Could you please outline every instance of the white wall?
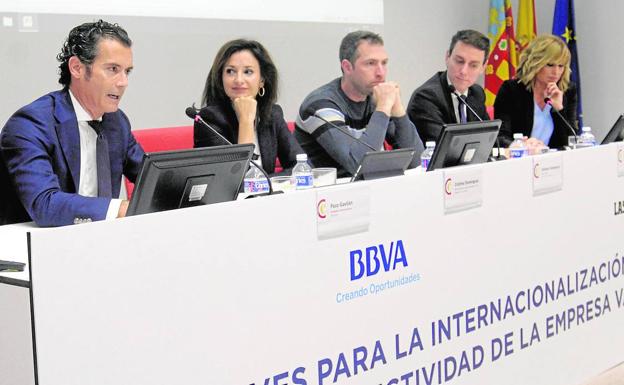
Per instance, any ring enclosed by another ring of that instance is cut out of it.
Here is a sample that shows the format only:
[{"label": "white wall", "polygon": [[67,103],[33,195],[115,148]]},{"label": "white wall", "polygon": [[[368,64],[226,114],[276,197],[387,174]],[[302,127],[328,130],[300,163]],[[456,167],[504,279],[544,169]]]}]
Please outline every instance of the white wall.
[{"label": "white wall", "polygon": [[450,43],[451,37],[460,29],[475,29],[485,34],[487,30],[487,19],[490,1],[480,0],[454,1],[450,0],[429,1],[421,0],[386,0],[385,5],[385,43],[390,56],[389,71],[389,78],[398,81],[401,86],[403,99],[406,105],[413,90],[428,79],[436,72],[445,69],[445,55]]},{"label": "white wall", "polygon": [[[280,72],[282,82],[279,102],[284,108],[287,119],[293,120],[300,103],[308,92],[340,74],[337,54],[340,38],[353,29],[367,28],[383,34],[390,57],[390,78],[400,82],[404,101],[408,100],[412,91],[436,71],[444,68],[444,54],[453,33],[459,29],[470,28],[485,32],[487,27],[489,0],[384,0],[384,25],[241,21],[136,17],[104,17],[125,26],[134,41],[135,71],[122,105],[136,128],[190,124],[184,113],[185,107],[199,100],[205,78],[216,50],[226,40],[242,36],[256,39],[264,43],[272,54]],[[618,20],[624,9],[624,3],[614,0],[595,2],[576,0],[576,6],[579,49],[585,119],[601,139],[623,108],[624,97],[619,93],[618,69],[624,61],[624,52],[618,49]],[[55,56],[70,28],[84,21],[93,20],[93,16],[37,15],[39,32],[23,33],[14,28],[0,27],[0,124],[18,108],[46,92],[58,88]],[[535,0],[539,33],[548,33],[551,29],[554,0]],[[517,18],[517,0],[513,0],[514,8]],[[0,5],[0,17],[4,15]]]},{"label": "white wall", "polygon": [[624,85],[620,76],[624,62],[624,50],[622,49],[621,18],[624,13],[624,2],[613,0],[594,2],[587,0],[577,0],[576,7],[579,53],[579,58],[581,69],[585,123],[601,134],[599,138],[605,135],[619,114],[624,112],[624,95],[622,91]]},{"label": "white wall", "polygon": [[[125,17],[104,17],[107,21],[119,23],[127,30],[133,42],[134,66],[129,85],[121,105],[130,118],[134,128],[160,127],[174,125],[187,125],[191,123],[184,113],[185,108],[200,99],[205,79],[217,50],[226,41],[241,37],[253,38],[262,42],[271,53],[281,75],[281,102],[288,118],[293,120],[298,106],[307,92],[334,77],[339,76],[337,53],[340,38],[350,31],[364,26],[346,24],[243,21]],[[93,20],[94,16],[58,15],[38,15],[39,32],[26,33],[0,28],[0,74],[0,89],[5,90],[0,98],[0,121],[4,122],[18,108],[45,93],[59,88],[55,57],[70,29],[83,22]],[[368,27],[383,33],[381,24]]]}]

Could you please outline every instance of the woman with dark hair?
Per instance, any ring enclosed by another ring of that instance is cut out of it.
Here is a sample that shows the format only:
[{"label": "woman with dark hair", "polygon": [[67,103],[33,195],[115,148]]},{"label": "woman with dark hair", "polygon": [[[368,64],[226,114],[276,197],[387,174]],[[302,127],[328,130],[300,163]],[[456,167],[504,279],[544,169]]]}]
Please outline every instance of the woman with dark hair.
[{"label": "woman with dark hair", "polygon": [[[225,43],[218,52],[207,78],[202,101],[202,107],[198,114],[232,143],[256,143],[255,151],[264,169],[270,174],[274,173],[276,156],[284,169],[292,168],[296,163],[296,155],[303,152],[288,128],[281,107],[276,104],[278,79],[277,70],[265,48],[258,41],[238,39]],[[194,124],[194,147],[225,145],[224,141],[199,122]]]},{"label": "woman with dark hair", "polygon": [[572,126],[577,126],[577,99],[576,88],[570,80],[570,66],[571,54],[565,43],[558,37],[551,35],[541,35],[531,41],[521,54],[516,78],[504,82],[498,92],[494,105],[495,118],[503,120],[499,135],[500,140],[506,145],[511,144],[513,133],[521,133],[527,138],[526,143],[529,149],[546,145],[552,148],[559,148],[567,145],[567,137],[572,134],[563,120],[553,109],[559,111]]}]

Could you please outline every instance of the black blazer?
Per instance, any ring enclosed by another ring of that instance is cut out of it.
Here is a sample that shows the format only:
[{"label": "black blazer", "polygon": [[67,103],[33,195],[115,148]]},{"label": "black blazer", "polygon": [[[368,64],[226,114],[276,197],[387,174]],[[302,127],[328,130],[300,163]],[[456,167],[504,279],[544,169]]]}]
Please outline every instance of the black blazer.
[{"label": "black blazer", "polygon": [[[424,142],[429,141],[436,141],[442,130],[443,124],[458,123],[447,79],[447,71],[442,71],[437,73],[414,91],[411,97],[407,108],[407,112],[410,119],[416,127],[419,135]],[[485,93],[481,86],[474,84],[468,89],[467,104],[472,107],[483,120],[490,120],[485,107]],[[467,109],[467,121],[479,121],[469,109]]]},{"label": "black blazer", "polygon": [[[280,164],[285,171],[294,167],[296,163],[296,154],[304,153],[287,126],[281,107],[276,104],[272,106],[271,121],[258,123],[257,130],[258,142],[263,169],[268,173],[273,174],[275,170],[275,160],[279,157]],[[238,121],[232,106],[228,105],[210,105],[203,107],[198,114],[210,125],[231,142],[236,144],[238,139]],[[220,138],[199,122],[194,123],[194,148],[203,147],[225,145],[222,139]]]},{"label": "black blazer", "polygon": [[[513,133],[521,133],[529,138],[533,127],[534,109],[534,102],[533,93],[526,89],[525,85],[521,83],[516,79],[504,81],[499,90],[494,103],[495,117],[502,120],[502,124],[499,133],[500,141],[502,145],[507,146],[513,141]],[[575,85],[571,83],[568,89],[563,96],[563,108],[560,112],[575,129],[578,133],[577,120],[577,95]],[[552,148],[560,148],[565,146],[569,143],[567,137],[572,134],[569,129],[557,114],[553,111],[551,111],[554,127],[549,143],[545,143]]]}]

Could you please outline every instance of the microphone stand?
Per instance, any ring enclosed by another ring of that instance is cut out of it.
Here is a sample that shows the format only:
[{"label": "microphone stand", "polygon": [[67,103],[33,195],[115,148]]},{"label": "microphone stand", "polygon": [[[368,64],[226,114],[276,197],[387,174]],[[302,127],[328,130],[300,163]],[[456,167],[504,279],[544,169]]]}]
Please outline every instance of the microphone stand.
[{"label": "microphone stand", "polygon": [[[453,95],[457,97],[458,101],[459,102],[465,105],[471,112],[479,121],[483,122],[483,120],[469,104],[462,98],[460,96],[453,85],[450,85],[450,90]],[[501,154],[501,148],[499,138],[497,133],[497,135],[496,139],[498,150],[498,154],[496,157],[492,156],[491,155],[491,159],[498,161],[502,160],[506,160],[507,158]]]},{"label": "microphone stand", "polygon": [[554,111],[557,116],[563,121],[565,126],[570,130],[575,139],[575,149],[578,144],[578,136],[575,130],[572,126],[556,108],[552,105],[552,101],[550,97],[547,97],[543,99],[545,103],[551,106],[551,111]]}]

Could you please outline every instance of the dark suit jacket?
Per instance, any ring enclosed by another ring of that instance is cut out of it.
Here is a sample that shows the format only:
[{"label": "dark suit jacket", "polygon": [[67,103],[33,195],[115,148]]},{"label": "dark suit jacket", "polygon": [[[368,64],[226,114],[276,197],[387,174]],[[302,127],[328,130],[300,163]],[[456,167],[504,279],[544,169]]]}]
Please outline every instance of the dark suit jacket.
[{"label": "dark suit jacket", "polygon": [[[42,97],[17,111],[8,121],[0,134],[1,165],[0,170],[0,191],[3,199],[0,203],[0,221],[4,224],[34,220],[39,226],[55,226],[71,224],[77,219],[90,220],[104,220],[110,202],[110,198],[86,197],[77,194],[80,175],[80,140],[78,124],[68,91],[56,91]],[[133,182],[140,170],[143,152],[131,133],[129,121],[123,111],[119,110],[113,113],[104,114],[102,118],[103,129],[109,144],[109,155],[111,162],[112,192],[114,197],[119,196],[122,173]]]},{"label": "dark suit jacket", "polygon": [[[533,126],[534,110],[534,102],[533,93],[527,90],[525,86],[515,79],[505,81],[501,86],[494,103],[495,117],[502,120],[502,124],[499,133],[499,137],[502,145],[507,146],[513,141],[513,133],[521,133],[526,136],[530,137]],[[560,112],[573,127],[577,132],[577,98],[576,87],[571,83],[569,89],[564,93],[563,100],[563,108]],[[568,141],[567,137],[572,134],[569,129],[557,114],[553,111],[550,112],[554,123],[554,129],[549,143],[545,143],[552,148],[560,148],[567,145]]]},{"label": "dark suit jacket", "polygon": [[[407,112],[410,119],[414,124],[423,142],[430,141],[436,141],[441,133],[443,124],[458,123],[456,116],[450,91],[448,85],[446,70],[437,73],[414,91],[411,97],[407,108]],[[489,120],[485,105],[485,94],[483,88],[476,84],[470,87],[468,91],[467,104],[472,107],[483,120]],[[467,121],[479,121],[469,109],[467,109]]]},{"label": "dark suit jacket", "polygon": [[[283,170],[290,169],[296,165],[296,154],[304,153],[287,126],[281,107],[277,105],[272,105],[271,121],[258,123],[257,129],[258,143],[263,167],[267,173],[273,174],[275,170],[275,161],[278,157]],[[238,139],[238,121],[233,108],[229,105],[211,105],[203,107],[198,114],[210,125],[231,142],[236,144]],[[199,122],[194,123],[194,147],[206,147],[228,144]]]}]

